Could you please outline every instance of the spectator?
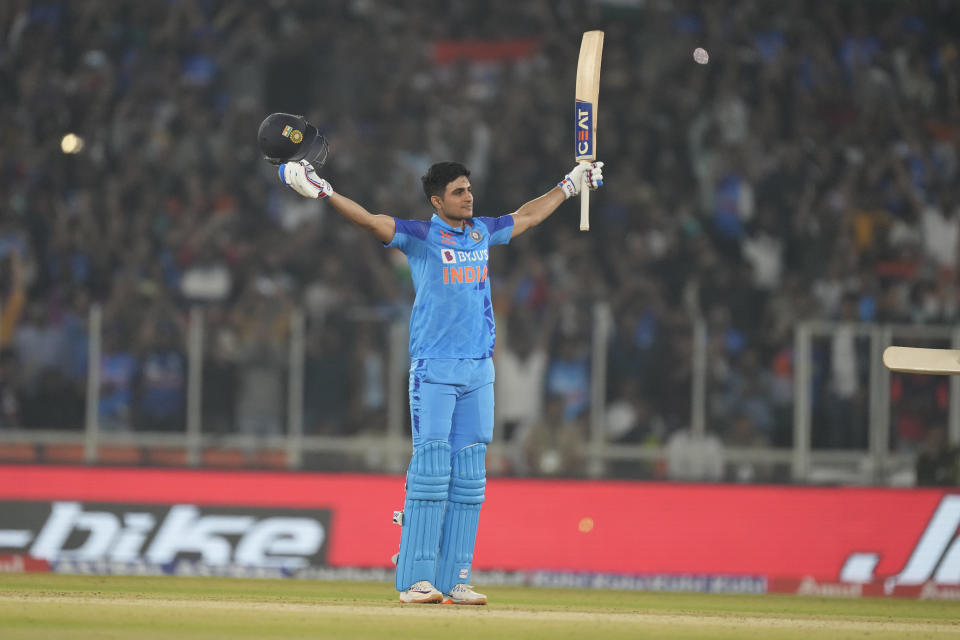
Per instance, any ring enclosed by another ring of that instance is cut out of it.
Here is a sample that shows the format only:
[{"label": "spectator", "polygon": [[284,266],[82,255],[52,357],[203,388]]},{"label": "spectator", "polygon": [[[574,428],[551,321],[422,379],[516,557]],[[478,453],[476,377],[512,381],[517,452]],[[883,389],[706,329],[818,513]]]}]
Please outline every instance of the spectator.
[{"label": "spectator", "polygon": [[662,417],[651,412],[652,403],[643,392],[643,384],[637,378],[627,378],[613,382],[617,390],[607,405],[606,439],[608,443],[644,444],[655,445],[662,444],[667,430]]},{"label": "spectator", "polygon": [[25,303],[25,289],[23,260],[19,251],[11,251],[4,262],[8,266],[7,279],[7,290],[0,315],[0,349],[6,349],[11,346],[16,328]]},{"label": "spectator", "polygon": [[960,448],[947,442],[947,429],[940,423],[928,429],[917,455],[915,465],[917,486],[960,486]]},{"label": "spectator", "polygon": [[[863,388],[863,370],[866,357],[863,352],[864,341],[856,336],[853,330],[845,328],[835,332],[831,340],[829,386],[827,393],[825,419],[822,423],[822,432],[815,435],[815,443],[827,448],[866,449],[866,395]],[[853,294],[847,294],[841,303],[840,320],[849,323],[858,322],[857,297]]]},{"label": "spectator", "polygon": [[0,427],[7,428],[18,428],[24,426],[22,418],[23,391],[19,377],[20,367],[15,352],[10,349],[0,349]]},{"label": "spectator", "polygon": [[359,329],[359,334],[355,347],[352,371],[354,377],[352,386],[355,390],[352,423],[354,429],[361,431],[382,431],[385,424],[387,369],[386,347],[374,332],[374,328],[367,324],[362,324]]},{"label": "spectator", "polygon": [[[769,441],[766,434],[758,427],[752,415],[746,412],[741,412],[736,415],[724,438],[724,444],[729,447],[741,449],[760,448],[769,446]],[[773,465],[763,462],[739,461],[731,464],[726,476],[728,480],[735,482],[768,482],[772,479]]]},{"label": "spectator", "polygon": [[134,350],[124,343],[130,339],[117,326],[107,325],[105,329],[100,361],[100,382],[98,412],[99,427],[109,431],[127,431],[133,428],[134,379],[137,372],[137,358]]},{"label": "spectator", "polygon": [[665,456],[666,454],[667,477],[672,480],[693,481],[718,481],[724,477],[725,456],[723,444],[717,436],[709,433],[700,438],[695,437],[686,429],[678,429],[671,434],[666,444]]},{"label": "spectator", "polygon": [[338,435],[350,432],[349,406],[351,391],[350,379],[339,366],[350,360],[348,336],[342,320],[334,317],[318,326],[313,326],[308,330],[304,369],[305,404],[304,409],[304,431],[309,434]]},{"label": "spectator", "polygon": [[137,360],[137,366],[132,385],[134,428],[140,431],[186,431],[186,395],[187,363],[182,346],[183,339],[178,326],[167,320],[159,319],[146,325],[142,338],[142,351]]},{"label": "spectator", "polygon": [[41,429],[78,430],[84,427],[84,398],[80,391],[64,373],[56,369],[49,368],[42,371],[35,387],[22,401],[22,420],[25,427]]},{"label": "spectator", "polygon": [[567,414],[567,401],[563,395],[548,395],[545,401],[545,411],[536,421],[526,424],[517,435],[521,455],[517,465],[518,472],[524,474],[551,476],[574,477],[584,475],[584,454],[587,441],[583,426],[583,421],[572,420]]},{"label": "spectator", "polygon": [[262,437],[282,434],[285,403],[284,382],[287,335],[287,312],[283,300],[283,295],[262,279],[247,294],[247,299],[242,308],[242,325],[239,333],[238,356],[237,360],[239,384],[236,411],[239,432],[247,435]]},{"label": "spectator", "polygon": [[239,356],[238,338],[229,313],[222,305],[207,307],[205,350],[203,364],[202,428],[204,432],[220,435],[227,435],[237,430],[237,420],[236,411],[238,388],[238,371],[237,360]]},{"label": "spectator", "polygon": [[514,435],[543,414],[543,398],[548,359],[548,346],[552,331],[552,322],[549,321],[535,329],[531,325],[532,319],[520,320],[530,316],[520,316],[506,334],[506,340],[501,340],[495,355],[497,368],[496,387],[499,438],[512,442]]},{"label": "spectator", "polygon": [[565,419],[574,420],[584,415],[589,406],[590,398],[589,353],[589,339],[582,334],[558,336],[559,345],[547,367],[546,378],[546,394],[563,397]]},{"label": "spectator", "polygon": [[28,303],[24,320],[14,335],[13,345],[22,368],[23,380],[26,389],[32,392],[41,374],[47,369],[58,369],[64,363],[65,341],[62,332],[49,317],[49,312],[45,303],[41,301],[33,301]]}]

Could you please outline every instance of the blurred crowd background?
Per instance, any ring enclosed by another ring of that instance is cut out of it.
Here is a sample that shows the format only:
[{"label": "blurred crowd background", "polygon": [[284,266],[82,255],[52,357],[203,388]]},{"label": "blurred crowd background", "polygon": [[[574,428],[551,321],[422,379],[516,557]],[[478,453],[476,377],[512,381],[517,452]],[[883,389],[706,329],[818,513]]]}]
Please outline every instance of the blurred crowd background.
[{"label": "blurred crowd background", "polygon": [[[957,257],[960,228],[958,165],[960,4],[944,0],[889,2],[614,0],[461,1],[9,0],[0,4],[0,348],[0,425],[5,428],[82,429],[88,310],[96,302],[104,308],[100,425],[116,431],[183,431],[186,390],[186,324],[191,305],[205,308],[204,431],[270,434],[283,431],[289,315],[299,307],[308,312],[305,433],[343,435],[383,429],[386,325],[408,314],[413,292],[404,258],[351,227],[323,203],[304,200],[283,187],[256,150],[256,129],[267,112],[303,113],[327,134],[332,158],[320,172],[338,190],[377,212],[404,218],[429,217],[418,179],[432,162],[453,158],[470,166],[479,215],[503,215],[555,185],[572,164],[571,103],[580,33],[587,27],[606,30],[598,129],[606,186],[592,201],[592,231],[578,232],[576,207],[567,204],[541,227],[491,254],[491,276],[498,322],[498,417],[516,453],[503,473],[580,475],[588,415],[592,311],[597,300],[611,304],[614,330],[607,373],[610,441],[661,444],[690,425],[691,319],[705,318],[709,337],[709,429],[723,445],[790,447],[794,326],[803,319],[950,324],[958,321]],[[866,447],[863,343],[844,333],[816,350],[814,447]],[[893,450],[943,453],[944,379],[897,376]],[[84,142],[66,154],[60,140],[70,131]],[[709,50],[709,64],[693,62],[695,47]]]}]

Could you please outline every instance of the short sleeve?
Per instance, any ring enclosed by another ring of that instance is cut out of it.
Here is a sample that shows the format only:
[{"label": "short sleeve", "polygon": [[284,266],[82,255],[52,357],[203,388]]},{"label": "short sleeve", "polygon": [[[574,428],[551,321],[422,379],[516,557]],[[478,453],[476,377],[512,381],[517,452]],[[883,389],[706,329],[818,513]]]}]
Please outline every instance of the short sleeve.
[{"label": "short sleeve", "polygon": [[508,214],[498,217],[481,217],[477,219],[487,227],[489,234],[489,246],[497,245],[508,244],[511,238],[513,231],[514,220],[513,216]]},{"label": "short sleeve", "polygon": [[429,228],[429,222],[420,220],[413,220],[395,219],[395,232],[392,240],[384,245],[386,247],[397,248],[405,253],[409,253],[414,247],[422,243],[426,238]]}]

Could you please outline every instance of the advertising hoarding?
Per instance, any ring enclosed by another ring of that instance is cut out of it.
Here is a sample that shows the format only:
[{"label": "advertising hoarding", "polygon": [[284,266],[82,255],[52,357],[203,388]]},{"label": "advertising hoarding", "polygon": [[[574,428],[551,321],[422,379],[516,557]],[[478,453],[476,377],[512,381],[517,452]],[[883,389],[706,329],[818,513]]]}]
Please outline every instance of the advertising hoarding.
[{"label": "advertising hoarding", "polygon": [[[479,574],[496,575],[506,582],[652,589],[726,591],[788,591],[834,595],[893,595],[960,598],[960,494],[942,490],[847,487],[807,487],[490,478],[482,515],[474,565]],[[55,570],[152,571],[236,575],[337,576],[337,570],[369,570],[374,577],[389,574],[400,531],[391,521],[393,510],[403,507],[403,477],[392,475],[333,474],[76,467],[0,466],[0,568],[49,566]]]}]

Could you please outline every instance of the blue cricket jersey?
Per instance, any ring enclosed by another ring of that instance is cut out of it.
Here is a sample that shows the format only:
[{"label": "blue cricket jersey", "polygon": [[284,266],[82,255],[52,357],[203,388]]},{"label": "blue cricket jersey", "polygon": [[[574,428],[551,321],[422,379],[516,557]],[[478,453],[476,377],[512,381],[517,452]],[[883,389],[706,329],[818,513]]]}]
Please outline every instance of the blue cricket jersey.
[{"label": "blue cricket jersey", "polygon": [[397,247],[407,256],[416,294],[410,321],[410,355],[412,359],[431,358],[488,358],[493,356],[496,333],[487,266],[490,246],[509,243],[513,229],[513,218],[510,214],[499,217],[476,217],[469,220],[463,229],[453,228],[434,213],[430,221],[396,219],[395,235],[387,247]]}]

